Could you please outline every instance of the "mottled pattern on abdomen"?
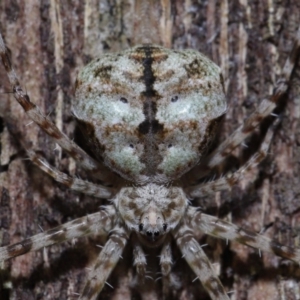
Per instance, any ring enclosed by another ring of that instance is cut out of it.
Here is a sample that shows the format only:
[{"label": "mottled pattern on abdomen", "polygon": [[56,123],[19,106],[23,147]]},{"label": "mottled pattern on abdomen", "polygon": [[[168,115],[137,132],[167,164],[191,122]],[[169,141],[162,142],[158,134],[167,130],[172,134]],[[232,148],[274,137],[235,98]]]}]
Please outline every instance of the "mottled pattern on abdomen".
[{"label": "mottled pattern on abdomen", "polygon": [[105,55],[94,61],[83,69],[79,75],[76,84],[76,96],[73,107],[74,115],[78,119],[80,127],[88,138],[93,152],[97,158],[125,178],[137,182],[167,182],[177,178],[197,164],[207,147],[220,118],[226,112],[226,103],[223,88],[222,78],[219,68],[203,55],[194,50],[172,51],[159,46],[147,45],[142,45],[120,53]]}]

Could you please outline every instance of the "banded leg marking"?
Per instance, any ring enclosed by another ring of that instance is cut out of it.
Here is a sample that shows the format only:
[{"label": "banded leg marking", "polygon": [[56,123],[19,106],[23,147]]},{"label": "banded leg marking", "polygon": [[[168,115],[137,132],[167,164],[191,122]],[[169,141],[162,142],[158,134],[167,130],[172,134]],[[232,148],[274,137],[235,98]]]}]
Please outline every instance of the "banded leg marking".
[{"label": "banded leg marking", "polygon": [[107,199],[113,197],[113,189],[99,184],[95,184],[87,181],[71,177],[55,168],[49,164],[47,160],[40,155],[32,151],[27,151],[27,155],[28,154],[31,161],[46,173],[52,177],[56,181],[63,184],[69,188],[75,191],[89,195],[99,198]]},{"label": "banded leg marking", "polygon": [[83,217],[74,220],[47,231],[26,239],[21,242],[12,245],[6,246],[0,248],[0,261],[1,261],[27,253],[31,251],[35,251],[48,246],[66,241],[72,239],[93,234],[102,235],[107,235],[113,226],[115,215],[115,210],[113,206],[107,206],[99,212]]},{"label": "banded leg marking", "polygon": [[137,237],[134,238],[133,253],[133,257],[134,261],[133,265],[135,266],[138,276],[138,279],[142,282],[144,282],[146,273],[146,264],[147,266],[146,256],[142,247],[140,243],[137,238]]},{"label": "banded leg marking", "polygon": [[183,224],[178,230],[174,232],[174,237],[176,240],[178,246],[189,265],[195,273],[210,296],[212,300],[230,300],[222,284],[217,276],[216,276],[208,258],[204,252],[199,244],[194,237],[193,233],[193,229]]},{"label": "banded leg marking", "polygon": [[236,130],[222,143],[210,155],[207,161],[200,166],[202,169],[206,167],[212,168],[222,163],[227,156],[244,140],[249,136],[260,123],[262,119],[269,115],[273,110],[276,106],[281,96],[287,91],[288,87],[288,83],[290,79],[298,58],[300,50],[300,28],[299,26],[297,33],[295,41],[293,48],[288,57],[283,68],[283,73],[280,80],[279,79],[277,83],[272,96],[268,99],[263,100],[258,106],[256,110],[246,119],[243,125]]},{"label": "banded leg marking", "polygon": [[119,259],[122,254],[124,248],[129,237],[127,232],[122,227],[116,227],[105,245],[96,260],[93,266],[93,270],[88,274],[88,280],[86,284],[81,297],[80,296],[80,300],[95,300],[105,284],[107,279],[117,263]]},{"label": "banded leg marking", "polygon": [[300,249],[286,246],[279,243],[269,238],[254,232],[244,229],[240,228],[233,224],[217,218],[197,211],[193,208],[191,208],[188,214],[191,219],[191,224],[194,230],[199,230],[207,234],[215,237],[238,242],[260,250],[269,252],[281,257],[300,263]]},{"label": "banded leg marking", "polygon": [[171,270],[173,262],[172,261],[171,241],[168,237],[167,239],[164,243],[161,251],[160,260],[161,269],[162,275],[163,291],[163,295],[167,298],[168,293],[170,292],[171,282]]},{"label": "banded leg marking", "polygon": [[3,64],[7,73],[14,95],[16,99],[23,108],[26,114],[45,132],[50,136],[68,153],[86,169],[92,171],[97,171],[98,178],[104,181],[111,175],[107,170],[100,165],[97,161],[92,158],[83,150],[58,129],[58,127],[47,117],[42,113],[34,103],[32,103],[29,97],[23,90],[21,86],[17,76],[13,68],[11,61],[10,56],[4,43],[1,33],[0,34],[0,55],[2,59]]},{"label": "banded leg marking", "polygon": [[274,124],[270,127],[261,145],[259,150],[250,158],[248,162],[234,173],[230,173],[216,180],[209,182],[207,182],[185,188],[185,192],[186,192],[189,198],[200,197],[204,195],[213,194],[219,191],[231,191],[233,186],[235,185],[242,179],[245,172],[248,172],[265,159],[268,154],[269,147],[272,140],[274,134],[274,130],[277,126],[279,122],[277,118]]},{"label": "banded leg marking", "polygon": [[172,259],[172,254],[170,241],[169,239],[164,242],[161,252],[160,260],[161,270],[163,276],[167,276],[170,274],[172,265],[173,264]]}]

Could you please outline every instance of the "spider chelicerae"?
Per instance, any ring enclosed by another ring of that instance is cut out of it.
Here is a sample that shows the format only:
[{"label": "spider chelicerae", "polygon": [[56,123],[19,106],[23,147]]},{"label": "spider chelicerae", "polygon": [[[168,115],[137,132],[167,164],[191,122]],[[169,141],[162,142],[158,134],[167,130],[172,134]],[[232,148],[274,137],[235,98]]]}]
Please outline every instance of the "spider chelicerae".
[{"label": "spider chelicerae", "polygon": [[[79,299],[95,299],[102,289],[114,267],[117,263],[128,240],[134,241],[133,256],[138,275],[142,278],[146,275],[146,259],[144,248],[161,247],[160,263],[163,277],[167,277],[171,273],[172,261],[170,243],[174,239],[186,260],[212,299],[230,299],[195,237],[195,232],[199,231],[223,239],[236,241],[264,251],[268,251],[289,259],[300,262],[300,250],[287,247],[256,233],[246,230],[207,214],[190,205],[193,199],[207,193],[230,190],[246,172],[265,158],[272,136],[272,126],[256,154],[250,158],[246,165],[233,173],[227,174],[213,181],[199,183],[209,170],[221,164],[234,148],[243,142],[260,123],[262,119],[272,113],[280,97],[286,90],[299,51],[300,37],[299,31],[294,48],[285,65],[282,78],[279,82],[272,97],[263,101],[243,125],[203,160],[204,154],[215,134],[218,125],[227,108],[222,77],[219,68],[205,56],[193,50],[174,51],[153,45],[141,45],[117,54],[108,54],[92,62],[81,71],[76,82],[76,94],[73,106],[73,113],[93,153],[93,158],[80,148],[57,128],[31,101],[26,92],[22,89],[13,69],[9,54],[0,36],[0,53],[16,99],[31,118],[86,170],[95,174],[102,184],[96,184],[71,177],[54,168],[39,154],[31,150],[27,151],[30,160],[59,182],[75,191],[110,200],[109,204],[96,213],[80,218],[12,245],[0,248],[0,260],[4,260],[57,243],[87,235],[106,235],[108,239],[89,273],[86,285]],[[198,172],[190,172],[194,167]]]}]

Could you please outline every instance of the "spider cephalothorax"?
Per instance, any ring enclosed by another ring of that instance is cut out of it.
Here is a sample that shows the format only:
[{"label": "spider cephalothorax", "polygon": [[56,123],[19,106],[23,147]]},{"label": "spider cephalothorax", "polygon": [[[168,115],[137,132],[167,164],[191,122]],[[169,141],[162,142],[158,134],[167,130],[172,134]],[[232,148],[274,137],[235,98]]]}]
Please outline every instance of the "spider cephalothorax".
[{"label": "spider cephalothorax", "polygon": [[184,216],[188,205],[187,199],[180,187],[170,186],[168,187],[161,185],[149,183],[146,186],[123,188],[116,198],[116,206],[122,219],[128,228],[137,232],[142,241],[152,241],[151,246],[159,246],[164,239],[165,235],[176,227]]},{"label": "spider cephalothorax", "polygon": [[228,240],[234,240],[262,250],[271,252],[294,261],[300,261],[300,250],[284,246],[261,235],[239,228],[232,224],[205,214],[190,205],[190,201],[204,193],[231,189],[247,169],[261,161],[266,155],[272,135],[272,128],[267,134],[256,155],[252,156],[245,167],[210,182],[200,184],[201,174],[186,173],[197,165],[196,170],[208,170],[221,164],[227,154],[253,132],[263,118],[272,112],[280,96],[287,90],[288,82],[300,48],[300,32],[298,32],[295,46],[284,68],[283,80],[279,82],[272,98],[263,101],[241,127],[204,159],[209,143],[214,137],[217,126],[226,109],[223,82],[219,68],[205,56],[193,50],[181,51],[172,51],[159,46],[149,45],[138,46],[117,54],[110,54],[93,61],[81,71],[76,82],[76,94],[73,106],[73,113],[91,150],[93,157],[88,154],[59,130],[31,101],[21,87],[12,66],[8,52],[0,34],[0,55],[9,78],[15,97],[32,120],[36,123],[87,170],[104,183],[95,184],[69,176],[50,166],[43,157],[28,148],[27,153],[32,161],[56,180],[76,191],[109,200],[110,204],[98,212],[75,220],[16,244],[0,248],[0,261],[56,243],[90,234],[107,235],[108,239],[89,273],[85,287],[80,297],[81,300],[95,299],[101,290],[114,267],[117,263],[130,236],[138,237],[133,246],[134,263],[141,278],[146,272],[146,258],[141,243],[148,248],[161,246],[160,262],[164,278],[170,274],[172,266],[170,241],[173,237],[185,258],[213,300],[228,300],[229,298],[208,259],[195,237],[197,231]]}]

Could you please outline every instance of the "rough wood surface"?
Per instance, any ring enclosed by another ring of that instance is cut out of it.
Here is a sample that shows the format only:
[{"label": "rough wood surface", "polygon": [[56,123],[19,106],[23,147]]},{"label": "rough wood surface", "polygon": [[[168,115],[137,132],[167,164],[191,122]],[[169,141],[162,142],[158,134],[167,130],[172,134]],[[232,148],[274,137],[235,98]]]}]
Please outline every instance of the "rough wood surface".
[{"label": "rough wood surface", "polygon": [[[111,1],[107,0],[35,1],[16,0],[12,1],[4,0],[0,2],[0,29],[11,52],[13,63],[22,83],[33,101],[41,107],[65,133],[74,138],[74,125],[70,111],[76,73],[86,62],[104,52],[124,49],[138,43],[150,41],[174,48],[195,48],[207,55],[221,66],[225,78],[229,109],[217,139],[222,140],[238,126],[256,106],[258,102],[270,95],[290,49],[300,20],[300,2],[296,0],[242,0],[238,1],[220,0],[198,1],[187,0],[181,1],[156,0],[148,1],[146,6],[141,6],[141,1],[135,0]],[[56,183],[26,160],[25,147],[41,150],[51,162],[70,174],[79,174],[84,178],[84,172],[77,173],[74,161],[58,150],[53,142],[34,125],[28,119],[10,94],[9,84],[3,68],[0,64],[0,128],[1,132],[0,195],[0,241],[4,245],[19,241],[26,237],[97,210],[105,202],[70,192]],[[299,69],[298,65],[288,94],[283,100],[281,107],[282,121],[276,132],[269,156],[263,164],[230,193],[218,194],[209,199],[199,199],[202,208],[213,214],[221,216],[239,225],[257,232],[261,232],[286,244],[299,246],[300,192],[300,102]],[[100,249],[95,245],[104,243],[104,239],[89,239],[83,238],[74,244],[66,243],[19,257],[1,265],[0,276],[0,299],[78,299],[76,293],[82,288],[88,264]],[[261,257],[256,251],[235,243],[230,244],[203,236],[200,243],[208,243],[206,249],[232,299],[300,299],[300,268],[296,265],[264,252]],[[162,299],[163,292],[167,299],[208,299],[199,282],[193,281],[195,277],[174,246],[174,263],[171,288],[162,290],[162,281],[149,281],[143,286],[136,284],[132,264],[131,247],[127,247],[120,263],[108,281],[115,289],[106,286],[99,299]],[[235,170],[256,148],[260,137],[259,132],[246,142],[249,148],[240,147],[226,163]],[[150,277],[158,278],[159,267],[156,253],[149,256]]]}]

